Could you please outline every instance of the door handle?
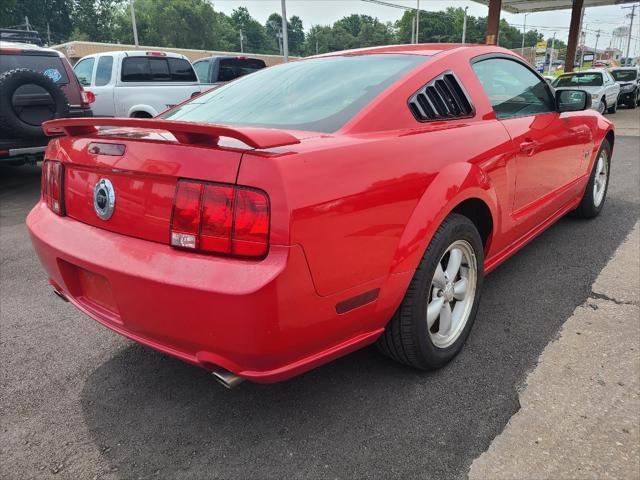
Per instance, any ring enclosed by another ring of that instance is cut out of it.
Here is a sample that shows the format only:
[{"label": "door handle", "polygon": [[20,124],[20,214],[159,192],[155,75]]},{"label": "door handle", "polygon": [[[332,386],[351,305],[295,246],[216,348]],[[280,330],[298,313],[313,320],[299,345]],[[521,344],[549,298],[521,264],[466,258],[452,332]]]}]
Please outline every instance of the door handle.
[{"label": "door handle", "polygon": [[521,144],[520,142],[520,151],[523,153],[527,154],[528,156],[532,156],[537,148],[539,144],[539,143],[533,140],[529,139],[525,139]]}]

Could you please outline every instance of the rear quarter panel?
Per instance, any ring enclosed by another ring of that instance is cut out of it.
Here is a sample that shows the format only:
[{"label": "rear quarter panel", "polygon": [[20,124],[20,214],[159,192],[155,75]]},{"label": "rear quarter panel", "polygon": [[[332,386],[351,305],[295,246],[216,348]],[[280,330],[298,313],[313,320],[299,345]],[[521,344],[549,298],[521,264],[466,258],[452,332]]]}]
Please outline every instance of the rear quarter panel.
[{"label": "rear quarter panel", "polygon": [[506,172],[506,158],[511,152],[511,141],[503,127],[496,121],[466,123],[459,121],[428,125],[420,130],[314,139],[312,151],[282,154],[267,158],[245,153],[237,183],[260,187],[268,192],[272,203],[271,243],[298,244],[304,249],[318,294],[325,296],[372,281],[382,282],[389,274],[414,270],[422,254],[428,239],[444,216],[464,198],[478,197],[489,203],[498,216],[497,196],[509,196],[509,177]]}]

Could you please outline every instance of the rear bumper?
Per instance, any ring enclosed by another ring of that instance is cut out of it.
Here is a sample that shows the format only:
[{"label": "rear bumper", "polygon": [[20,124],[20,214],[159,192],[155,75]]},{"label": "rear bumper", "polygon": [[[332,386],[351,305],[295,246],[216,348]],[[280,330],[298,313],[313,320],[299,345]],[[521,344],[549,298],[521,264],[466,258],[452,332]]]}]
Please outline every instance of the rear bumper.
[{"label": "rear bumper", "polygon": [[[301,246],[272,246],[266,259],[256,262],[202,255],[174,250],[165,245],[123,236],[56,215],[40,202],[28,216],[27,221],[33,244],[53,286],[82,311],[97,321],[122,335],[193,364],[209,369],[221,367],[247,379],[259,382],[273,382],[283,380],[374,342],[392,311],[379,310],[376,300],[339,316],[336,312],[336,303],[362,292],[358,290],[328,297],[319,297],[315,291]],[[382,322],[379,327],[372,326],[376,318]]]},{"label": "rear bumper", "polygon": [[87,117],[93,117],[93,113],[90,107],[71,106],[69,110],[69,114],[68,117],[70,118]]},{"label": "rear bumper", "polygon": [[0,140],[0,161],[7,160],[11,160],[22,157],[29,156],[33,156],[37,159],[41,159],[45,150],[49,139],[45,136],[40,138],[30,139],[4,139]]}]

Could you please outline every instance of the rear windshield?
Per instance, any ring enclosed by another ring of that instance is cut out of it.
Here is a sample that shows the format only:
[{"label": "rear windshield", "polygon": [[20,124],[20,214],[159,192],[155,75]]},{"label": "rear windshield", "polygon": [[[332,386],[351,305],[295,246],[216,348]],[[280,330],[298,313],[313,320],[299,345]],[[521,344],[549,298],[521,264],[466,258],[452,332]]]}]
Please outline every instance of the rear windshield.
[{"label": "rear windshield", "polygon": [[339,129],[382,92],[409,71],[427,60],[425,56],[394,54],[326,57],[292,62],[264,69],[213,90],[162,115],[166,119],[217,124],[271,127],[324,132],[333,132]]},{"label": "rear windshield", "polygon": [[244,59],[233,58],[229,59],[221,59],[219,63],[218,80],[220,82],[230,81],[242,76],[249,74],[266,67],[265,62],[259,59]]},{"label": "rear windshield", "polygon": [[197,82],[196,76],[191,65],[187,60],[179,58],[145,57],[138,56],[124,58],[122,64],[121,80],[124,82]]},{"label": "rear windshield", "polygon": [[57,56],[26,55],[0,54],[0,75],[10,70],[20,68],[24,68],[37,71],[50,78],[56,83],[60,85],[70,83],[61,58]]},{"label": "rear windshield", "polygon": [[610,72],[616,81],[633,81],[637,79],[637,72],[634,70],[614,70]]},{"label": "rear windshield", "polygon": [[577,73],[570,75],[564,75],[557,78],[553,84],[554,87],[569,87],[592,86],[603,86],[603,81],[602,74],[598,73]]}]

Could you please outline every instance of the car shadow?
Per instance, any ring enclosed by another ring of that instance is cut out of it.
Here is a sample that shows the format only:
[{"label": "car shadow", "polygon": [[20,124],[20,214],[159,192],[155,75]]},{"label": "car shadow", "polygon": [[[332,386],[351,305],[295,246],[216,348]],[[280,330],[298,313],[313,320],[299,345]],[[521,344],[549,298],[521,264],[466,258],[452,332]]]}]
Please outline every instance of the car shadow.
[{"label": "car shadow", "polygon": [[637,204],[609,197],[602,216],[589,221],[565,217],[488,277],[476,323],[463,352],[443,370],[425,373],[395,364],[371,348],[361,350],[289,381],[271,385],[245,383],[230,391],[223,388],[205,371],[132,343],[90,374],[83,389],[81,401],[87,428],[103,455],[121,478],[260,478],[391,477],[464,478],[472,460],[485,450],[519,407],[518,392],[546,344],[557,336],[562,323],[590,296],[592,282],[638,219]]}]

